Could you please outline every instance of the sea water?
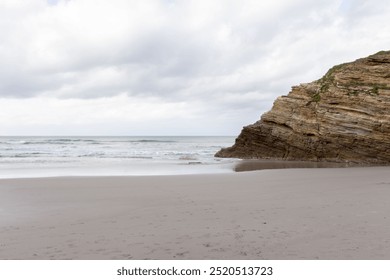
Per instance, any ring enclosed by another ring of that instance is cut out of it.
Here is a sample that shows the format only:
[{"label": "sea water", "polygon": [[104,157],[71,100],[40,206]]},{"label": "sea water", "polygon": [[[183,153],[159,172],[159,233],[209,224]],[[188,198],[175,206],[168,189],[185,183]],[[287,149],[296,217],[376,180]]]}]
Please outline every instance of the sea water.
[{"label": "sea water", "polygon": [[141,137],[35,137],[4,137],[0,138],[0,178],[40,177],[55,176],[96,176],[125,175],[162,175],[208,173],[232,172],[232,166],[235,161],[231,159],[214,158],[214,154],[223,147],[231,146],[234,142],[234,137],[206,137],[202,136],[192,137],[187,136]]}]

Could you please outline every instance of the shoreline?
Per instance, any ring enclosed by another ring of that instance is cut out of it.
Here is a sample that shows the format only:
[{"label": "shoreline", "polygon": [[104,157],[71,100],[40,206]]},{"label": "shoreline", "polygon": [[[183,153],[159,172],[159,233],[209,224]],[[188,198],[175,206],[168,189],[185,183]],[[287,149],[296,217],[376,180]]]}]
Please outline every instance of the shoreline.
[{"label": "shoreline", "polygon": [[155,176],[95,177],[66,177],[7,179],[0,179],[0,259],[390,259],[390,216],[390,206],[387,200],[390,194],[389,167],[364,168],[280,169],[235,173]]},{"label": "shoreline", "polygon": [[102,164],[87,167],[83,166],[62,167],[56,166],[49,168],[22,168],[20,169],[10,168],[7,174],[7,169],[2,170],[4,174],[0,173],[0,180],[7,179],[49,178],[70,177],[134,177],[190,175],[223,174],[242,172],[248,172],[266,170],[295,169],[338,168],[346,168],[383,167],[390,166],[390,165],[380,164],[363,164],[351,162],[313,161],[272,159],[236,159],[232,158],[223,162],[211,164],[192,161],[177,163],[162,162],[158,163],[154,162],[153,163],[139,162],[121,166],[119,164],[106,166]]}]

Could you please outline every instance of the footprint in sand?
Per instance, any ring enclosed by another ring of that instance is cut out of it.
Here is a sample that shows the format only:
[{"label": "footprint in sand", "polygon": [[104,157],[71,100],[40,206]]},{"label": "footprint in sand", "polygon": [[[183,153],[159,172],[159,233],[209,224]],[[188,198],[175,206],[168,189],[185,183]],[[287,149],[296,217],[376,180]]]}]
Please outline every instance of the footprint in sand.
[{"label": "footprint in sand", "polygon": [[189,253],[189,251],[184,251],[186,252],[177,253],[176,256],[174,256],[175,258],[177,256],[180,257],[184,256],[184,255]]},{"label": "footprint in sand", "polygon": [[132,255],[128,254],[122,254],[121,256],[125,259],[133,259]]}]

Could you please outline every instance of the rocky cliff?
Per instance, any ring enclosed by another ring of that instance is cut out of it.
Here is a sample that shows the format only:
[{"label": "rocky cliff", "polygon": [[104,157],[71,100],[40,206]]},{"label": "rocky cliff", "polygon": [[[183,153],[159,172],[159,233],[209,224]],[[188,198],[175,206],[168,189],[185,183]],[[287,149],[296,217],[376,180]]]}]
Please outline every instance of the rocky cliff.
[{"label": "rocky cliff", "polygon": [[294,86],[288,95],[277,98],[271,110],[263,115],[259,121],[251,125],[244,127],[233,146],[223,149],[216,154],[217,157],[260,158],[273,158],[291,160],[335,161],[366,163],[390,163],[390,51],[382,51],[372,55],[352,62],[334,66],[320,79],[311,83]]}]

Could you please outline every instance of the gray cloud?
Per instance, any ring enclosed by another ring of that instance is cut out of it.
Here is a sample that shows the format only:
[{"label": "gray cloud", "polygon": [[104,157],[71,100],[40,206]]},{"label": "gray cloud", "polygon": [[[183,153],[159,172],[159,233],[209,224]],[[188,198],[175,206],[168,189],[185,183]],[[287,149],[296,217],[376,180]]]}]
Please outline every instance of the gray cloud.
[{"label": "gray cloud", "polygon": [[173,1],[154,0],[136,1],[115,0],[111,1],[81,0],[76,1],[54,0],[32,0],[28,1],[1,1],[0,6],[0,32],[2,36],[0,43],[0,98],[13,98],[42,97],[64,99],[91,99],[123,95],[138,98],[157,98],[163,102],[188,102],[207,108],[218,108],[219,115],[226,111],[231,115],[244,113],[251,118],[268,109],[276,96],[288,93],[290,86],[319,78],[332,65],[355,59],[389,47],[390,43],[388,21],[390,11],[385,1],[322,0],[318,1],[300,0],[293,1],[279,0],[269,2],[248,0],[240,1]]}]

